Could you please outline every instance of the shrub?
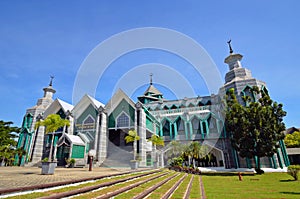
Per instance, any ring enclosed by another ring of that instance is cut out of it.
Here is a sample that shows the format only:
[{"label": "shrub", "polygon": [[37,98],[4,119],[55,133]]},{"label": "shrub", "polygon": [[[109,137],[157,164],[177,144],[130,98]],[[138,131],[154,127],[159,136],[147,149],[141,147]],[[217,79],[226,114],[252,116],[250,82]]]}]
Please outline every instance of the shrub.
[{"label": "shrub", "polygon": [[288,166],[288,174],[292,176],[294,179],[294,180],[298,180],[298,176],[300,169],[300,165],[292,165]]},{"label": "shrub", "polygon": [[48,157],[47,157],[43,159],[42,162],[49,162],[48,159]]},{"label": "shrub", "polygon": [[76,160],[75,162],[75,159],[72,158],[70,161],[70,164],[75,164]]},{"label": "shrub", "polygon": [[182,166],[183,160],[181,157],[176,157],[178,158],[173,158],[171,161],[170,166],[174,167],[175,166]]}]

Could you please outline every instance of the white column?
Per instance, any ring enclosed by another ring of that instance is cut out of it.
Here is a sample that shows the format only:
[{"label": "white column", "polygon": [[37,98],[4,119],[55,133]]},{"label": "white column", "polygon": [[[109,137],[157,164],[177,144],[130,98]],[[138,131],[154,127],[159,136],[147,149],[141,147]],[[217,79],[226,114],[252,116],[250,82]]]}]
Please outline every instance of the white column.
[{"label": "white column", "polygon": [[137,129],[140,137],[139,144],[139,154],[141,158],[140,165],[141,166],[146,166],[146,147],[147,143],[146,136],[146,116],[145,112],[144,112],[141,104],[137,103],[136,106],[136,107],[140,114],[139,115],[139,119],[140,123],[136,125],[138,125]]},{"label": "white column", "polygon": [[97,156],[99,157],[97,157],[100,164],[106,159],[107,155],[107,145],[108,141],[107,134],[108,134],[107,127],[107,115],[103,107],[100,107],[100,111],[99,111],[101,119],[100,121],[99,136],[98,151]]}]

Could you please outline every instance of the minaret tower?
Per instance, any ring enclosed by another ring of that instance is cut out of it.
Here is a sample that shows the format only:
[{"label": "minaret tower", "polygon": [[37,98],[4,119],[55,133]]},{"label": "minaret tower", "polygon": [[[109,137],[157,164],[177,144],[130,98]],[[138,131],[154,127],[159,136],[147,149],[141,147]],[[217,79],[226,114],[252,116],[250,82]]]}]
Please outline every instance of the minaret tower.
[{"label": "minaret tower", "polygon": [[152,79],[153,74],[151,72],[150,77],[150,84],[149,86],[142,96],[139,96],[138,99],[140,102],[144,104],[149,103],[153,101],[165,100],[163,98],[163,94],[156,88],[154,87]]},{"label": "minaret tower", "polygon": [[[241,61],[243,57],[242,55],[238,53],[234,53],[234,52],[231,45],[231,39],[227,42],[229,46],[229,56],[226,57],[224,61],[229,67],[229,71],[226,73],[225,78],[225,83],[223,87],[222,88],[223,92],[227,92],[226,91],[231,88],[234,88],[237,96],[241,96],[245,95],[248,91],[250,87],[257,86],[261,88],[266,86],[265,82],[256,79],[252,77],[251,71],[247,69],[242,67]],[[238,97],[240,102],[243,103],[242,98]]]},{"label": "minaret tower", "polygon": [[43,116],[44,111],[46,110],[53,101],[53,95],[56,91],[52,86],[54,76],[50,76],[50,82],[47,87],[43,88],[44,94],[42,98],[38,99],[36,105],[26,110],[26,113],[23,122],[22,129],[19,140],[18,145],[19,148],[24,148],[27,152],[29,158],[21,162],[26,163],[31,159],[31,165],[36,165],[34,164],[41,161],[43,149],[44,133],[44,127],[41,127],[36,130],[35,125],[37,121],[45,119]]}]

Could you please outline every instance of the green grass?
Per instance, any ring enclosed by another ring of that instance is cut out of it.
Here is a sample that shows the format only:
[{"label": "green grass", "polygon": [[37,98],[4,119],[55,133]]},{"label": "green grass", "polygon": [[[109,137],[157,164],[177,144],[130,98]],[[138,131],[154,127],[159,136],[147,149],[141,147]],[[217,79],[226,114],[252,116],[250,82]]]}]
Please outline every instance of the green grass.
[{"label": "green grass", "polygon": [[180,179],[183,175],[184,177],[184,173],[180,173],[179,175],[173,178],[159,187],[159,188],[153,191],[147,198],[152,199],[162,198],[163,195],[169,191],[169,189],[171,189],[173,185],[177,183]]},{"label": "green grass", "polygon": [[[268,173],[261,175],[243,175],[243,181],[239,181],[237,174],[233,173],[221,174],[216,174],[210,175],[202,175],[202,178],[204,185],[206,197],[209,199],[215,199],[253,198],[300,198],[300,181],[294,181],[293,178],[286,173]],[[133,176],[138,174],[129,174],[121,176],[102,179],[92,183],[87,183],[87,184],[53,190],[41,193],[36,193],[12,197],[10,198],[27,198],[29,199],[36,198],[53,194],[60,192],[68,191],[89,185],[93,185],[124,178],[129,176]],[[159,177],[115,197],[116,198],[126,199],[131,198],[172,175],[173,175],[177,172],[165,170],[163,172],[169,173],[163,177]],[[154,174],[137,179],[104,188],[96,192],[82,195],[78,198],[89,198],[101,195],[101,194],[106,193],[150,177],[151,176],[158,176],[162,172]],[[182,172],[181,175],[171,180],[163,185],[158,189],[155,192],[152,196],[155,198],[159,197],[171,188],[183,174]],[[194,174],[194,179],[192,183],[190,198],[201,198],[201,192],[199,182],[200,176]],[[182,198],[192,175],[190,173],[179,186],[171,198]]]},{"label": "green grass", "polygon": [[183,198],[185,193],[187,189],[187,187],[189,183],[192,176],[190,173],[183,181],[180,185],[175,191],[173,195],[170,197],[173,199],[181,199]]},{"label": "green grass", "polygon": [[151,174],[147,176],[140,177],[140,178],[127,181],[128,182],[119,183],[115,185],[110,185],[112,186],[105,187],[97,191],[90,192],[82,194],[76,197],[72,197],[75,199],[77,198],[80,199],[88,199],[103,195],[104,194],[109,193],[115,191],[119,189],[135,183],[142,181],[154,176],[158,176],[162,173],[154,173],[156,174]]},{"label": "green grass", "polygon": [[239,181],[237,176],[202,176],[203,181],[206,195],[208,199],[213,198],[229,199],[238,198],[275,198],[300,198],[300,181],[293,181],[291,176],[285,173],[267,173],[262,175],[248,176],[243,176],[243,181]]},{"label": "green grass", "polygon": [[170,171],[167,175],[157,178],[141,185],[133,189],[132,189],[127,192],[116,196],[115,199],[128,199],[133,197],[141,193],[147,189],[162,181],[162,180],[167,178],[174,174],[176,172]]},{"label": "green grass", "polygon": [[200,176],[199,175],[195,175],[192,183],[192,186],[190,194],[190,198],[193,199],[199,199],[201,196],[200,183],[199,185],[200,180]]},{"label": "green grass", "polygon": [[[53,190],[49,191],[41,192],[37,192],[29,194],[16,196],[10,197],[6,197],[9,199],[30,199],[42,197],[47,196],[49,196],[53,194],[58,193],[75,190],[81,188],[85,187],[90,186],[101,184],[107,182],[113,181],[125,178],[125,177],[129,177],[136,176],[142,173],[148,173],[152,171],[147,171],[145,172],[138,172],[129,174],[125,174],[120,176],[115,176],[101,179],[94,182],[91,182],[78,185],[74,186],[66,187]],[[159,173],[161,173],[160,171]]]}]

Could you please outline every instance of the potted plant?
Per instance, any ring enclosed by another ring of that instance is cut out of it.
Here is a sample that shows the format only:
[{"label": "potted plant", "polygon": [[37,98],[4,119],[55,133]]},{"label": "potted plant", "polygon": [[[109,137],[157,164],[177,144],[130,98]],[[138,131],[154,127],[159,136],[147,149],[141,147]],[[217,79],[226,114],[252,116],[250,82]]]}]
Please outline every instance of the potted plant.
[{"label": "potted plant", "polygon": [[65,160],[67,164],[66,163],[65,167],[70,168],[74,168],[76,161],[74,158],[69,159],[65,158]]},{"label": "potted plant", "polygon": [[136,131],[135,130],[131,130],[127,133],[129,134],[125,137],[125,142],[128,143],[133,142],[133,152],[134,150],[133,154],[134,154],[133,160],[130,161],[131,170],[132,169],[136,169],[138,168],[139,160],[140,162],[139,157],[136,153],[136,145],[138,140],[140,140],[140,136],[138,136]]},{"label": "potted plant", "polygon": [[47,159],[43,159],[42,164],[42,174],[54,174],[54,170],[57,164],[54,160],[53,153],[53,144],[55,133],[58,129],[65,126],[69,126],[70,124],[69,120],[65,119],[63,119],[57,114],[49,114],[46,119],[42,121],[38,121],[35,126],[36,129],[40,127],[40,126],[44,126],[45,128],[45,133],[48,134],[52,134],[51,138],[50,149],[49,155]]},{"label": "potted plant", "polygon": [[54,171],[57,164],[55,163],[57,162],[49,162],[49,160],[47,157],[43,159],[42,162],[42,172],[41,172],[42,174],[49,175],[54,174]]},{"label": "potted plant", "polygon": [[139,167],[139,163],[141,159],[140,158],[138,154],[135,155],[136,158],[135,159],[130,161],[130,166],[132,170],[134,170],[138,168]]},{"label": "potted plant", "polygon": [[69,168],[74,168],[76,161],[76,160],[72,158],[71,160],[70,158],[69,164]]}]

